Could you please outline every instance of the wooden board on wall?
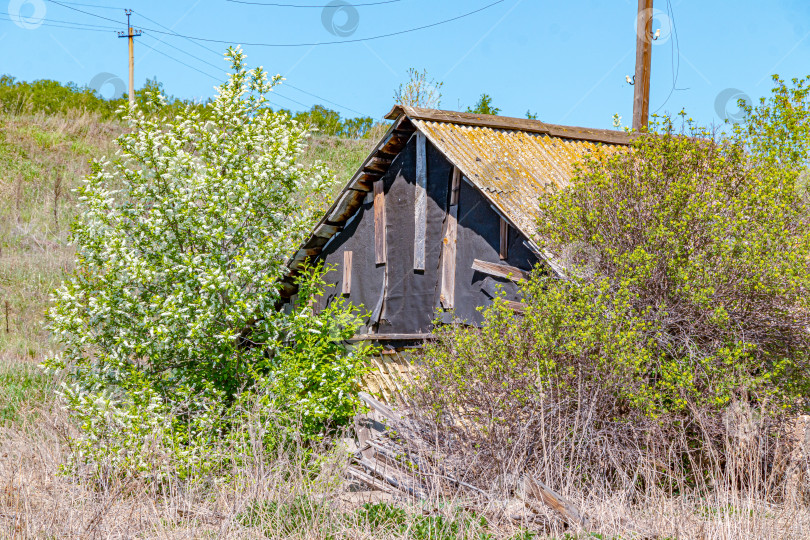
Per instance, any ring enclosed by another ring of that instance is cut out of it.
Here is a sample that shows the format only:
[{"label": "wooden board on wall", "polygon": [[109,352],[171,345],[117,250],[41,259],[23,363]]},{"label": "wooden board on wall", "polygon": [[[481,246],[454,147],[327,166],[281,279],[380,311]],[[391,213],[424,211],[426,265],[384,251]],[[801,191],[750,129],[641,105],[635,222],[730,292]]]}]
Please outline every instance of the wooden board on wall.
[{"label": "wooden board on wall", "polygon": [[459,195],[461,172],[458,168],[454,167],[451,181],[449,202],[442,248],[442,260],[440,300],[443,308],[452,309],[455,303],[455,283],[456,263],[457,229]]},{"label": "wooden board on wall", "polygon": [[343,273],[342,288],[341,293],[344,295],[350,295],[351,291],[352,279],[352,260],[353,256],[352,251],[344,251],[343,264]]},{"label": "wooden board on wall", "polygon": [[376,264],[385,264],[387,260],[386,249],[386,225],[385,202],[383,180],[381,179],[374,182],[373,186],[374,200],[375,242],[375,254]]},{"label": "wooden board on wall", "polygon": [[416,136],[416,174],[415,189],[414,212],[415,219],[414,256],[413,266],[414,270],[425,271],[425,250],[427,223],[427,174],[426,141],[425,135],[420,132]]},{"label": "wooden board on wall", "polygon": [[500,237],[499,254],[501,260],[506,260],[508,257],[508,245],[509,225],[507,221],[502,217],[500,217]]},{"label": "wooden board on wall", "polygon": [[518,268],[504,264],[492,263],[484,261],[475,258],[471,267],[475,270],[490,275],[501,278],[509,279],[516,282],[525,281],[530,278],[530,273]]}]

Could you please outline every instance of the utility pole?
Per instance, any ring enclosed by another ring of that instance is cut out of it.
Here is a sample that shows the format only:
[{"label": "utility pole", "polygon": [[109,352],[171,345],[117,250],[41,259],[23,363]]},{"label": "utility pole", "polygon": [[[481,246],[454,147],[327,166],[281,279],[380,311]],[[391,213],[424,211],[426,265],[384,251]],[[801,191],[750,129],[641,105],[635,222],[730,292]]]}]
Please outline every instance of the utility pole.
[{"label": "utility pole", "polygon": [[636,64],[634,80],[634,94],[632,126],[634,130],[640,131],[647,128],[649,119],[649,99],[652,44],[653,0],[638,0],[638,6],[637,25],[636,29],[637,39]]},{"label": "utility pole", "polygon": [[119,38],[128,38],[129,58],[129,90],[128,94],[129,102],[131,106],[135,104],[134,83],[134,37],[137,37],[141,35],[141,30],[135,31],[130,24],[130,17],[132,13],[132,9],[124,9],[127,17],[127,32],[118,32]]}]

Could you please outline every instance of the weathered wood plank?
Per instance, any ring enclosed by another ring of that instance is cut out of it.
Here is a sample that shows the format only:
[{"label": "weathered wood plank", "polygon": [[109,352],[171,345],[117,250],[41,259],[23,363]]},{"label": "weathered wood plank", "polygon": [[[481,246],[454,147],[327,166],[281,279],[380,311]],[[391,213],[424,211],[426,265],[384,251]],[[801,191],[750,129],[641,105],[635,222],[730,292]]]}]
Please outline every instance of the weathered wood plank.
[{"label": "weathered wood plank", "polygon": [[383,180],[378,180],[373,184],[374,194],[374,209],[375,231],[375,252],[376,264],[385,264],[387,260],[386,233],[386,223],[385,202]]},{"label": "weathered wood plank", "polygon": [[500,236],[499,255],[501,260],[506,260],[508,257],[508,245],[509,225],[507,221],[502,217],[500,217]]},{"label": "weathered wood plank", "polygon": [[342,225],[338,224],[333,225],[322,223],[315,229],[314,236],[325,238],[330,238],[336,233],[342,229]]},{"label": "weathered wood plank", "polygon": [[342,293],[344,295],[350,295],[351,291],[352,281],[352,251],[344,251],[343,266]]},{"label": "weathered wood plank", "polygon": [[351,466],[346,468],[346,473],[358,480],[364,483],[370,487],[377,490],[382,491],[391,495],[397,494],[399,492],[384,482],[376,479],[355,467]]},{"label": "weathered wood plank", "polygon": [[434,334],[426,333],[417,333],[413,334],[397,333],[391,333],[383,334],[380,333],[376,334],[358,334],[346,341],[352,342],[363,341],[397,341],[420,340],[426,340],[435,338]]},{"label": "weathered wood plank", "polygon": [[586,516],[582,514],[568,501],[541,482],[528,475],[525,480],[529,493],[535,498],[541,501],[547,506],[557,512],[571,525],[577,527],[589,528],[590,524],[590,520]]},{"label": "weathered wood plank", "polygon": [[506,305],[510,309],[518,313],[524,313],[526,308],[526,304],[519,302],[512,301],[506,300],[502,300]]},{"label": "weathered wood plank", "polygon": [[441,305],[445,310],[454,308],[456,261],[458,207],[461,172],[458,167],[454,167],[451,181],[449,203],[442,248],[442,264],[440,298]]},{"label": "weathered wood plank", "polygon": [[386,159],[377,157],[373,157],[364,165],[363,170],[364,173],[369,172],[385,172],[393,161],[390,159]]},{"label": "weathered wood plank", "polygon": [[492,263],[476,259],[472,263],[472,269],[486,274],[511,280],[516,282],[528,280],[530,276],[530,273],[518,268],[504,264]]},{"label": "weathered wood plank", "polygon": [[426,140],[425,135],[420,132],[416,136],[416,172],[415,187],[414,214],[415,218],[414,257],[413,266],[414,270],[425,271],[425,252],[427,221],[427,197],[426,193],[427,183]]},{"label": "weathered wood plank", "polygon": [[362,192],[354,190],[346,190],[340,198],[326,218],[326,222],[330,224],[344,224],[357,210],[362,204],[364,196]]},{"label": "weathered wood plank", "polygon": [[405,134],[391,133],[378,147],[378,151],[395,154],[399,153],[408,141],[410,134]]}]

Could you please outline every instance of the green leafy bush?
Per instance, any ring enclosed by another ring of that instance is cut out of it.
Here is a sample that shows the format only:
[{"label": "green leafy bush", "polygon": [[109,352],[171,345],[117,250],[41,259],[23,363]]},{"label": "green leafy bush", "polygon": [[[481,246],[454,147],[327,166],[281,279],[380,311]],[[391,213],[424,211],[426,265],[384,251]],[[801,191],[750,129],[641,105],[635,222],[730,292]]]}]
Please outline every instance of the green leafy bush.
[{"label": "green leafy bush", "polygon": [[[75,443],[79,456],[119,475],[132,471],[184,471],[191,467],[209,469],[218,461],[216,441],[225,439],[248,455],[257,433],[244,427],[247,421],[260,427],[268,444],[284,436],[283,426],[301,423],[303,438],[315,437],[332,423],[347,420],[359,404],[355,393],[364,369],[364,346],[349,351],[340,343],[360,326],[357,309],[339,302],[316,314],[306,300],[289,313],[280,311],[279,279],[287,272],[284,262],[307,234],[333,181],[321,164],[298,165],[309,130],[283,114],[265,108],[266,95],[279,80],[258,69],[247,71],[241,50],[229,49],[234,71],[202,116],[197,107],[180,108],[174,115],[148,115],[136,106],[124,116],[133,130],[118,139],[119,152],[110,159],[95,163],[80,191],[81,216],[73,229],[78,255],[75,275],[58,289],[50,316],[52,329],[64,346],[64,355],[51,359],[46,365],[67,375],[64,395],[82,430]],[[322,269],[308,269],[298,278],[305,299],[316,293]],[[157,104],[163,99],[156,93],[149,97]]]},{"label": "green leafy bush", "polygon": [[432,431],[438,423],[459,466],[473,468],[482,480],[537,467],[551,466],[579,472],[578,481],[629,482],[646,459],[651,477],[666,482],[703,470],[709,458],[725,462],[724,443],[755,444],[757,458],[778,475],[774,450],[790,416],[807,411],[810,380],[810,219],[807,200],[797,183],[807,163],[810,138],[810,103],[802,80],[789,87],[779,80],[773,97],[748,110],[747,122],[725,135],[707,133],[684,119],[684,133],[678,133],[668,117],[655,125],[656,132],[636,138],[629,151],[596,152],[569,185],[541,201],[536,241],[563,272],[563,280],[539,270],[524,288],[525,313],[518,315],[500,301],[485,309],[482,328],[441,328],[438,340],[426,348],[414,394]]}]

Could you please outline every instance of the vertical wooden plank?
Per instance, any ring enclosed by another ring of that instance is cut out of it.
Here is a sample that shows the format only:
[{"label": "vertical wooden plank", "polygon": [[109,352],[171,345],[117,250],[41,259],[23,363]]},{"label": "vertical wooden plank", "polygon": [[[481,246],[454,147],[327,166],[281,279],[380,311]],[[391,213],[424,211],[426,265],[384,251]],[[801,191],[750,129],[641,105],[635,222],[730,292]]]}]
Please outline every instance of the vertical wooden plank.
[{"label": "vertical wooden plank", "polygon": [[414,208],[415,222],[414,253],[414,261],[413,266],[415,270],[425,271],[426,217],[427,196],[426,198],[427,176],[426,151],[426,140],[424,135],[420,131],[416,135],[416,172]]},{"label": "vertical wooden plank", "polygon": [[387,260],[386,237],[386,226],[385,203],[383,180],[381,179],[373,182],[374,204],[375,238],[375,252],[376,264],[385,264]]},{"label": "vertical wooden plank", "polygon": [[342,293],[344,295],[350,295],[351,291],[352,273],[352,251],[344,251],[343,266]]},{"label": "vertical wooden plank", "polygon": [[500,217],[500,245],[499,249],[500,259],[504,260],[508,258],[508,245],[509,225],[507,221],[502,217]]},{"label": "vertical wooden plank", "polygon": [[450,309],[454,308],[455,290],[456,256],[457,230],[458,207],[461,172],[458,168],[454,167],[451,183],[449,206],[445,226],[445,232],[443,240],[440,302],[443,308]]}]

